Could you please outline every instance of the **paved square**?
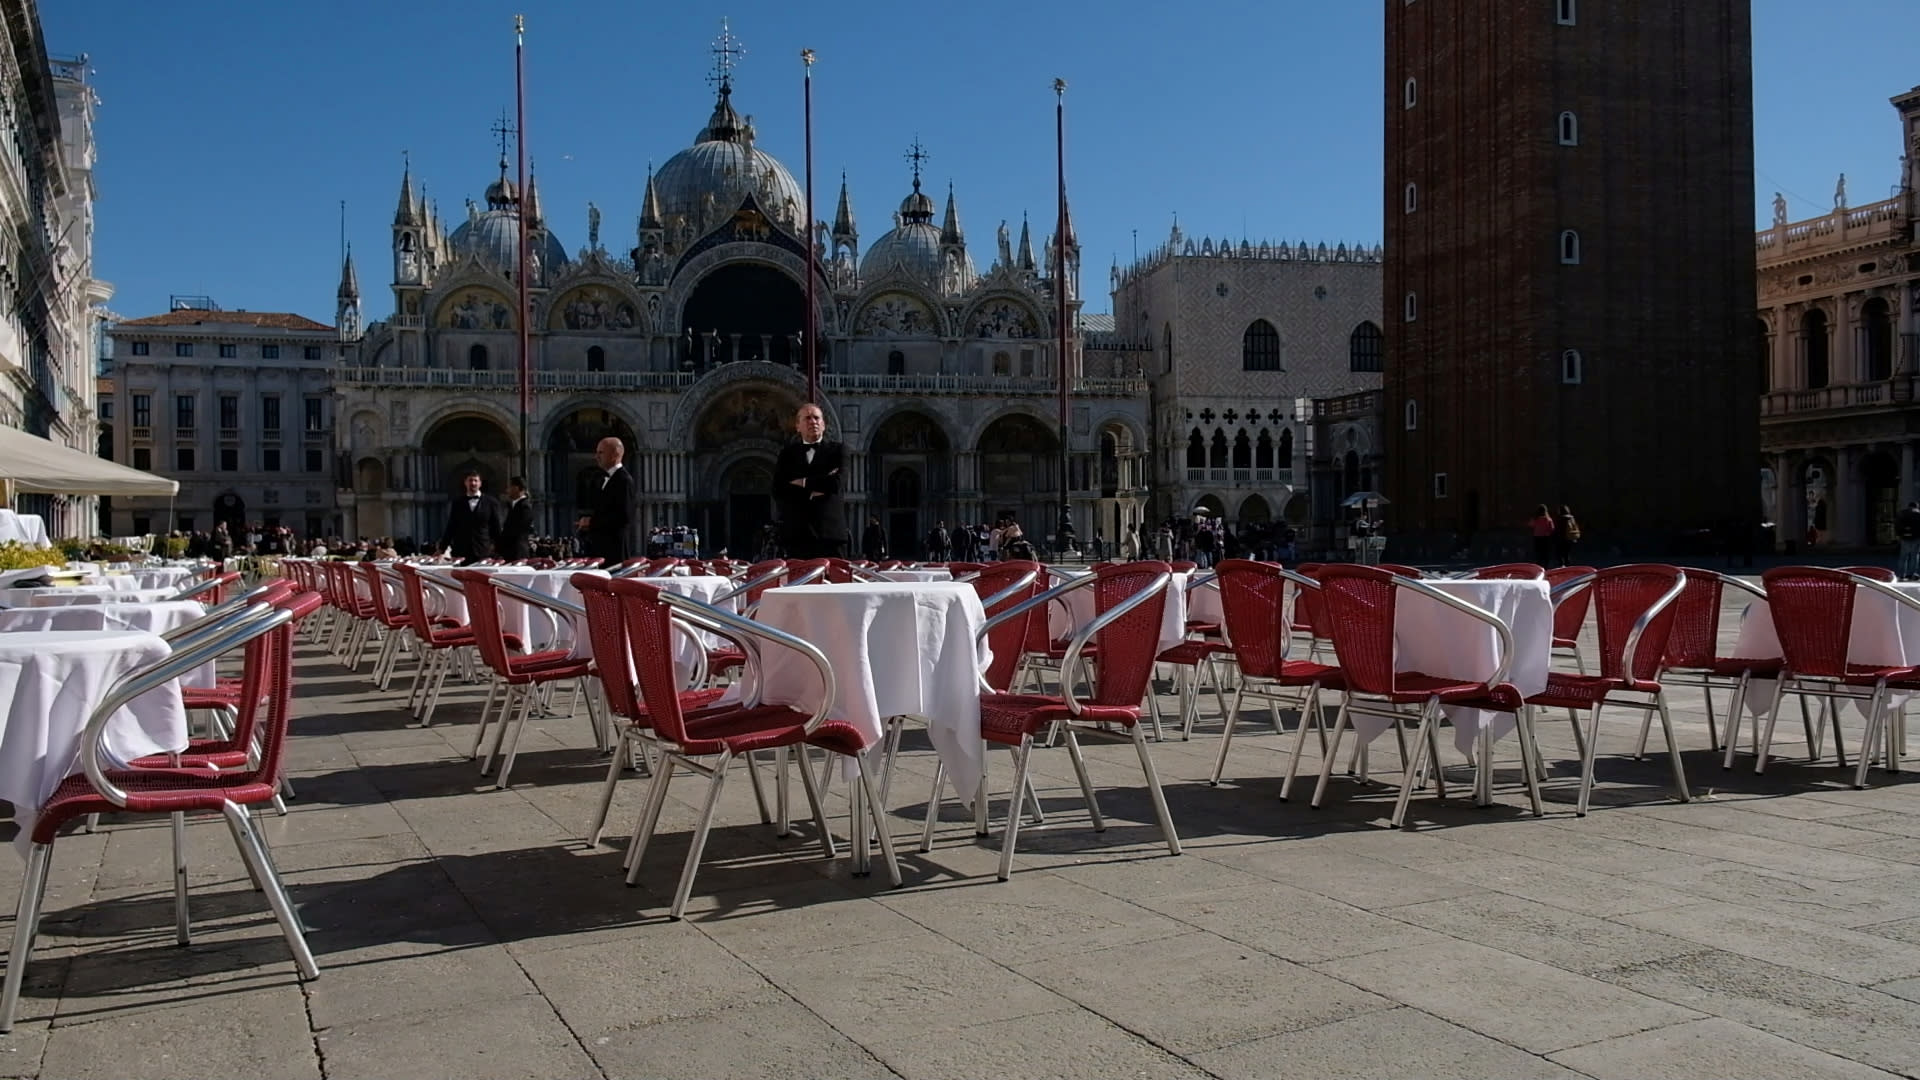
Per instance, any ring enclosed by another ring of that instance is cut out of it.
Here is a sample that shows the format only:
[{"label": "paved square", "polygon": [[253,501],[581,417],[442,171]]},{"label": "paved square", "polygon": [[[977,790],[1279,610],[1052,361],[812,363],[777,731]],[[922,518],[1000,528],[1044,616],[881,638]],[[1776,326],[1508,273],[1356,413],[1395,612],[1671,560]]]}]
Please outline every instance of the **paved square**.
[{"label": "paved square", "polygon": [[[130,820],[61,838],[16,1032],[0,1040],[0,1076],[60,1078],[689,1076],[1531,1078],[1920,1076],[1920,783],[1876,771],[1864,793],[1833,765],[1807,766],[1799,723],[1782,723],[1769,772],[1723,771],[1709,747],[1699,691],[1673,692],[1695,802],[1672,803],[1663,758],[1629,759],[1638,718],[1605,724],[1594,813],[1575,819],[1573,743],[1565,719],[1542,716],[1549,813],[1539,821],[1526,812],[1512,740],[1500,744],[1495,807],[1466,802],[1468,773],[1449,748],[1453,799],[1415,794],[1411,833],[1387,830],[1396,761],[1389,738],[1373,749],[1373,785],[1336,775],[1326,809],[1276,798],[1288,746],[1249,709],[1222,786],[1208,786],[1220,726],[1208,711],[1193,740],[1152,746],[1187,853],[1172,859],[1160,842],[1130,743],[1086,740],[1109,829],[1091,832],[1064,750],[1035,756],[1046,825],[1024,827],[1012,882],[994,881],[999,834],[982,841],[950,798],[930,854],[916,848],[934,761],[923,735],[910,732],[889,797],[907,885],[897,892],[823,857],[810,822],[782,841],[760,824],[748,783],[730,782],[685,922],[664,918],[703,785],[679,780],[636,889],[622,885],[621,857],[645,788],[637,777],[620,784],[606,845],[582,844],[605,766],[581,718],[549,718],[528,729],[510,791],[495,792],[466,757],[483,688],[459,686],[429,729],[409,725],[392,694],[303,645],[290,761],[299,799],[263,828],[304,917],[323,977],[302,986],[270,915],[214,819],[189,828],[196,944],[175,946],[165,824]],[[17,894],[20,860],[3,857],[5,909]],[[829,796],[844,834],[845,784]]]}]

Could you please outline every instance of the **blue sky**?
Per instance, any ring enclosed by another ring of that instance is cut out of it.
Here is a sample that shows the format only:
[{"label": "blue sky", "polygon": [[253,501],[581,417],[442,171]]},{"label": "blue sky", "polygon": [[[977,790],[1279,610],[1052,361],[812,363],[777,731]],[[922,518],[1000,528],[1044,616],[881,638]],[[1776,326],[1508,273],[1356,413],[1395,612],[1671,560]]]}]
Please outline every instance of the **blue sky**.
[{"label": "blue sky", "polygon": [[[170,294],[209,294],[227,308],[290,310],[331,322],[342,199],[371,320],[391,313],[389,234],[404,149],[450,223],[496,174],[491,127],[513,100],[512,14],[528,15],[529,141],[548,218],[570,252],[584,245],[588,200],[601,207],[603,244],[629,247],[647,169],[688,144],[711,108],[709,47],[725,14],[747,51],[737,70],[736,105],[754,116],[761,144],[801,176],[800,47],[814,48],[816,216],[830,218],[841,169],[847,170],[864,243],[880,236],[910,184],[905,152],[916,136],[928,147],[927,188],[939,197],[951,179],[977,263],[990,263],[995,225],[1032,213],[1039,242],[1053,219],[1053,77],[1068,79],[1068,179],[1093,307],[1105,307],[1105,268],[1163,240],[1176,212],[1187,234],[1373,244],[1381,237],[1381,0],[1046,3],[982,0],[951,6],[837,0],[829,6],[755,0],[648,6],[621,0],[421,0],[416,3],[66,0],[40,6],[47,39],[55,53],[89,53],[101,98],[97,273],[118,287],[112,308],[128,318],[164,311]],[[1887,197],[1896,178],[1900,134],[1887,98],[1920,82],[1909,41],[1913,0],[1754,0],[1758,218],[1770,217],[1773,191],[1785,191],[1796,219],[1830,208],[1836,175],[1845,171],[1855,206]]]}]

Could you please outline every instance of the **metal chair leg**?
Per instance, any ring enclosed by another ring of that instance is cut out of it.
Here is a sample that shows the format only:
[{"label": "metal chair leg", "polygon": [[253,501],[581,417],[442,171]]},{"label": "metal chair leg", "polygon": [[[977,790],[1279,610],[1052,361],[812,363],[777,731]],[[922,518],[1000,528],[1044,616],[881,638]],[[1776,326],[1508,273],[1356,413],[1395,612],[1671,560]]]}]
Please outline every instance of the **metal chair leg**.
[{"label": "metal chair leg", "polygon": [[1670,760],[1674,772],[1676,788],[1680,802],[1691,802],[1691,796],[1685,773],[1684,765],[1678,745],[1667,704],[1663,692],[1654,692],[1654,702],[1657,707],[1668,746]]},{"label": "metal chair leg", "polygon": [[626,884],[631,887],[637,883],[639,870],[646,849],[657,825],[673,775],[678,770],[679,762],[672,754],[663,754],[661,766],[657,771],[641,814],[637,820],[623,863]]},{"label": "metal chair leg", "polygon": [[[1404,758],[1404,772],[1401,786],[1390,821],[1391,827],[1400,828],[1404,822],[1414,788],[1417,773],[1429,752],[1429,733],[1432,729],[1433,718],[1437,711],[1436,699],[1430,698],[1422,709],[1418,726],[1414,734],[1414,747],[1411,758]],[[1396,720],[1396,730],[1400,727]]]},{"label": "metal chair leg", "polygon": [[1133,739],[1136,751],[1140,759],[1155,813],[1170,853],[1175,856],[1182,854],[1182,847],[1167,804],[1149,748],[1137,724],[1133,728]]},{"label": "metal chair leg", "polygon": [[1032,734],[1023,736],[1020,744],[1015,753],[1015,775],[1003,837],[997,876],[1003,882],[1009,879],[1022,815],[1019,811],[1021,792],[1025,789],[1034,741]]},{"label": "metal chair leg", "polygon": [[712,822],[725,781],[731,756],[730,752],[722,751],[715,766],[701,816],[696,826],[693,838],[672,903],[669,914],[670,919],[677,920],[681,918],[695,878],[711,828]]},{"label": "metal chair leg", "polygon": [[12,1032],[25,973],[41,915],[52,852],[52,844],[35,844],[30,852],[17,904],[12,947],[7,960],[3,989],[0,993],[0,1033]]},{"label": "metal chair leg", "polygon": [[[1296,736],[1279,796],[1279,801],[1288,801],[1292,784],[1297,774],[1300,759],[1305,748],[1308,723],[1307,701],[1303,700],[1298,719]],[[1309,688],[1308,697],[1311,701],[1314,727],[1319,733],[1324,758],[1327,735],[1318,683]]]},{"label": "metal chair leg", "polygon": [[622,746],[612,755],[609,769],[604,781],[594,816],[586,832],[586,841],[589,847],[598,848],[622,768],[626,763],[626,748]]},{"label": "metal chair leg", "polygon": [[1221,743],[1217,751],[1215,765],[1209,781],[1210,785],[1217,786],[1222,775],[1245,691],[1244,683],[1235,694],[1232,709],[1223,711],[1224,719]]},{"label": "metal chair leg", "polygon": [[[855,764],[859,774],[859,781],[866,796],[866,801],[892,888],[899,888],[903,883],[890,831],[887,826],[883,803],[879,798],[876,784],[868,765],[867,754],[863,751],[855,755]],[[864,849],[865,843],[865,824],[858,831],[862,834],[857,840],[857,844]]]},{"label": "metal chair leg", "polygon": [[1581,763],[1581,784],[1578,796],[1576,815],[1584,818],[1588,809],[1590,796],[1594,783],[1597,755],[1597,741],[1602,702],[1595,702],[1588,719],[1588,731]]},{"label": "metal chair leg", "polygon": [[936,758],[936,770],[929,796],[919,851],[926,853],[932,850],[933,839],[947,775],[945,765]]},{"label": "metal chair leg", "polygon": [[1324,754],[1321,772],[1309,805],[1313,808],[1319,808],[1329,785],[1341,740],[1348,723],[1349,701],[1343,700],[1343,704],[1337,715],[1328,752]]},{"label": "metal chair leg", "polygon": [[173,861],[174,904],[176,927],[176,940],[179,945],[186,946],[191,944],[188,892],[188,874],[185,850],[186,840],[184,812],[170,813],[170,826]]},{"label": "metal chair leg", "polygon": [[1106,825],[1100,809],[1086,768],[1082,749],[1070,725],[1063,732],[1063,738],[1078,781],[1088,808],[1093,827],[1096,832],[1104,832]]},{"label": "metal chair leg", "polygon": [[272,863],[270,854],[251,825],[245,809],[229,801],[222,806],[223,813],[242,855],[263,885],[271,907],[293,954],[300,977],[304,980],[318,979],[319,969],[308,945],[291,900]]}]

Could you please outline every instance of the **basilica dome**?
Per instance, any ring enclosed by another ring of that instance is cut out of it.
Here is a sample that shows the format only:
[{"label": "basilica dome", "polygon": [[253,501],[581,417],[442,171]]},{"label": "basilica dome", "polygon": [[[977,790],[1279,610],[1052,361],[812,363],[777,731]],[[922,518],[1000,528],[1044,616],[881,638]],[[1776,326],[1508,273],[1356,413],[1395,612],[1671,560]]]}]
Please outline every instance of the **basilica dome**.
[{"label": "basilica dome", "polygon": [[[975,269],[952,222],[945,228],[933,224],[934,202],[920,190],[920,180],[916,177],[912,193],[902,202],[895,227],[882,235],[869,248],[860,261],[860,274],[863,279],[874,280],[897,269],[908,276],[930,284],[938,284],[947,292],[963,292],[978,279]],[[957,258],[954,267],[947,267],[947,250],[953,250]]]},{"label": "basilica dome", "polygon": [[[448,238],[458,256],[476,255],[482,262],[509,271],[518,264],[520,201],[516,187],[506,178],[504,161],[501,177],[488,187],[486,194],[488,209],[470,213],[469,219],[454,230]],[[537,230],[532,252],[548,274],[569,262],[564,245],[539,221],[537,194],[532,201]]]},{"label": "basilica dome", "polygon": [[765,212],[795,232],[805,204],[804,192],[785,167],[774,157],[754,146],[754,129],[740,118],[730,102],[731,87],[723,82],[716,106],[707,126],[696,135],[694,145],[670,157],[652,177],[663,223],[672,227],[678,218],[702,230],[712,227],[709,214],[728,214],[739,206],[745,196],[752,193]]}]

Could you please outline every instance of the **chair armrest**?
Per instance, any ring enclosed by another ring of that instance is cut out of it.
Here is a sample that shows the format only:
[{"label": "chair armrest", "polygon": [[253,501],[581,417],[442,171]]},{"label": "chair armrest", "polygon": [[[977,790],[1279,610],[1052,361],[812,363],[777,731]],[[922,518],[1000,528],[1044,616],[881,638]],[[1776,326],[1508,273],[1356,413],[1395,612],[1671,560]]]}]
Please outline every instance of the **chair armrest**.
[{"label": "chair armrest", "polygon": [[798,652],[812,663],[820,674],[823,686],[823,698],[804,726],[804,731],[812,735],[825,720],[837,700],[837,682],[830,661],[818,647],[796,636],[733,614],[678,594],[661,592],[660,599],[670,608],[678,612],[693,614],[720,626],[732,628],[740,633],[779,644]]},{"label": "chair armrest", "polygon": [[784,565],[776,569],[769,571],[755,578],[746,581],[729,591],[714,598],[716,602],[730,601],[746,595],[756,588],[767,585],[783,576],[786,572]]},{"label": "chair armrest", "polygon": [[583,606],[538,592],[510,582],[495,580],[491,582],[497,593],[506,595],[538,610],[549,619],[552,640],[558,640],[561,635],[560,617],[584,618],[586,613]]},{"label": "chair armrest", "polygon": [[[1685,590],[1686,582],[1685,574],[1681,573],[1672,587],[1641,614],[1630,630],[1622,652],[1626,667],[1625,675],[1630,680],[1637,669],[1638,649],[1642,635],[1654,619],[1667,607],[1678,599]],[[1664,657],[1666,643],[1662,641],[1662,653]]]},{"label": "chair armrest", "polygon": [[[1732,575],[1716,572],[1718,578],[1723,586],[1730,586],[1745,592],[1760,600],[1765,600],[1767,596],[1764,588]],[[1900,594],[1903,598],[1906,594]]]},{"label": "chair armrest", "polygon": [[116,712],[142,694],[161,687],[224,653],[242,645],[289,622],[294,614],[284,609],[271,609],[259,617],[251,619],[220,634],[205,636],[195,644],[175,651],[166,658],[130,673],[118,680],[90,715],[82,739],[82,765],[90,783],[106,799],[118,806],[126,805],[127,794],[108,778],[103,742],[107,723]]},{"label": "chair armrest", "polygon": [[191,600],[201,595],[217,589],[222,583],[217,576],[193,584],[184,588],[166,599],[170,601]]},{"label": "chair armrest", "polygon": [[1015,582],[1004,589],[983,600],[983,609],[990,609],[1015,594],[1030,587],[1037,578],[1037,571],[1028,571]]}]

